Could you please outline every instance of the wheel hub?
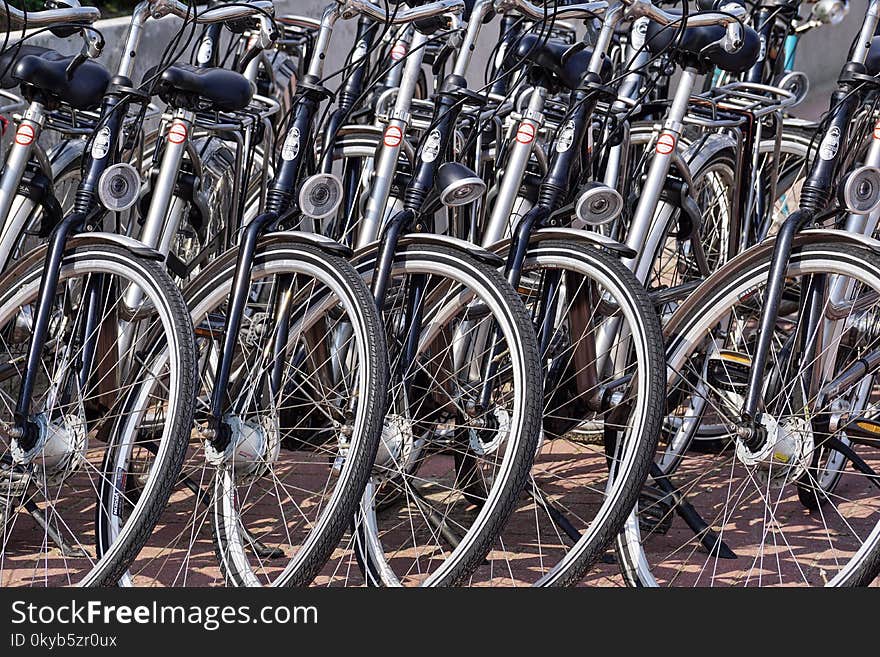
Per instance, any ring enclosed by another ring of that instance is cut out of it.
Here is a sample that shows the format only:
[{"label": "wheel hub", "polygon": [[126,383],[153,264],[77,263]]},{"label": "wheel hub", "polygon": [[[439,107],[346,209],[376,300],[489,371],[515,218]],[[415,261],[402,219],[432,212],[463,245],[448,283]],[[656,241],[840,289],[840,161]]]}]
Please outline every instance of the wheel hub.
[{"label": "wheel hub", "polygon": [[747,447],[743,439],[737,440],[736,455],[743,464],[752,469],[762,482],[780,485],[793,481],[804,473],[809,464],[814,447],[814,440],[811,422],[805,418],[799,417],[787,418],[781,422],[765,412],[761,418],[761,424],[766,432],[766,438],[761,446],[754,451]]},{"label": "wheel hub", "polygon": [[511,421],[509,412],[505,409],[500,407],[494,407],[485,428],[473,427],[468,429],[470,448],[477,454],[482,456],[496,452],[503,443],[509,434]]},{"label": "wheel hub", "polygon": [[35,473],[54,483],[75,471],[84,461],[88,446],[87,429],[84,419],[80,415],[66,414],[49,422],[44,414],[39,414],[33,419],[37,429],[37,441],[29,450],[24,450],[15,440],[10,450],[15,464],[22,466],[34,465]]},{"label": "wheel hub", "polygon": [[393,471],[404,469],[413,457],[415,449],[415,439],[411,420],[401,415],[390,414],[385,418],[375,463],[377,467]]},{"label": "wheel hub", "polygon": [[230,440],[223,452],[218,451],[210,440],[206,440],[204,444],[207,462],[217,467],[227,464],[233,467],[236,479],[239,483],[254,480],[265,475],[278,458],[281,444],[277,417],[263,415],[256,421],[246,421],[237,416],[229,415],[223,419],[230,431]]}]

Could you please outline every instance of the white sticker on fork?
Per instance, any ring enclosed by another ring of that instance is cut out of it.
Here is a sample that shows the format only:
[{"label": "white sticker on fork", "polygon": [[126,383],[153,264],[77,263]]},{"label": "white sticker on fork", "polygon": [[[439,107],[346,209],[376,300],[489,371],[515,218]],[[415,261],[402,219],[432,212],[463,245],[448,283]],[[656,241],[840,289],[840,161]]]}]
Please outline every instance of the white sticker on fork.
[{"label": "white sticker on fork", "polygon": [[288,161],[295,159],[299,153],[300,147],[300,130],[294,126],[288,133],[283,146],[281,155],[283,160]]},{"label": "white sticker on fork", "polygon": [[835,158],[839,150],[841,130],[836,126],[832,126],[826,134],[823,139],[819,149],[819,155],[824,160],[830,160]]}]

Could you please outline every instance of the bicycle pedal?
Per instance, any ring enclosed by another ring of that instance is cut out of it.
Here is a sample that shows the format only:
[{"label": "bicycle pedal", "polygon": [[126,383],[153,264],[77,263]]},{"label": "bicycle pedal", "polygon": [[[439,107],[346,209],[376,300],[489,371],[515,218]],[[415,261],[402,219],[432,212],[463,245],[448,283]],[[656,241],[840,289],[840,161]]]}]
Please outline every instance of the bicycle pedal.
[{"label": "bicycle pedal", "polygon": [[730,392],[745,393],[748,387],[749,376],[751,368],[751,359],[748,355],[733,351],[721,350],[709,356],[707,364],[707,378],[710,383],[720,389]]}]

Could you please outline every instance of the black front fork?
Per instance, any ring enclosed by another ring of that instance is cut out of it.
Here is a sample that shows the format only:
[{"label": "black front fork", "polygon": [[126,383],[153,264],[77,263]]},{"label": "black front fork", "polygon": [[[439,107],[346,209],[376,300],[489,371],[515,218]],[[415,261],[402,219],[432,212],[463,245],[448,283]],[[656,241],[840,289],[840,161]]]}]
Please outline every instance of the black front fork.
[{"label": "black front fork", "polygon": [[276,165],[276,173],[267,193],[267,211],[279,216],[283,215],[296,205],[296,195],[305,160],[312,143],[312,125],[321,102],[329,92],[312,77],[306,76],[299,84],[301,97],[297,100],[292,119],[285,135],[279,159]]},{"label": "black front fork", "polygon": [[[229,428],[221,421],[228,398],[228,386],[236,345],[250,291],[250,275],[255,257],[258,240],[263,233],[282,222],[285,216],[293,214],[296,209],[296,192],[306,156],[311,144],[311,127],[321,101],[328,93],[314,78],[306,76],[299,85],[301,96],[297,101],[275,170],[276,174],[267,192],[267,211],[247,224],[243,232],[237,255],[236,265],[223,332],[223,347],[212,394],[207,429],[207,434],[217,451],[224,451],[231,438]],[[277,373],[273,372],[273,389],[277,380]]]},{"label": "black front fork", "polygon": [[459,93],[467,89],[467,80],[451,73],[445,79],[440,89],[431,129],[424,139],[418,154],[416,169],[404,193],[404,209],[391,217],[383,231],[382,240],[373,280],[373,292],[377,305],[381,309],[384,304],[392,264],[400,236],[414,226],[416,230],[424,232],[426,228],[419,223],[427,199],[433,188],[437,172],[449,152],[455,124],[460,113]]},{"label": "black front fork", "polygon": [[221,421],[228,396],[227,392],[236,345],[250,291],[250,273],[253,265],[258,239],[270,226],[278,220],[278,215],[273,212],[267,212],[255,218],[245,227],[238,250],[235,270],[223,332],[223,346],[212,393],[208,429],[212,431],[212,441],[219,452],[224,450],[231,436],[227,428]]},{"label": "black front fork", "polygon": [[362,94],[369,61],[368,54],[372,48],[379,24],[362,16],[358,22],[354,57],[361,59],[352,61],[353,68],[343,84],[338,96],[337,106],[331,115],[326,125],[322,141],[324,154],[321,169],[322,173],[331,173],[333,162],[332,154],[337,132]]},{"label": "black front fork", "polygon": [[[37,300],[32,333],[26,358],[26,364],[14,411],[15,433],[18,444],[26,453],[35,446],[39,437],[36,423],[31,418],[32,397],[37,378],[42,370],[43,352],[47,339],[63,257],[68,238],[84,228],[97,208],[97,191],[100,177],[113,161],[120,138],[125,107],[118,107],[123,101],[113,91],[114,85],[129,86],[131,81],[126,78],[115,77],[111,82],[110,90],[103,102],[99,128],[93,138],[91,150],[86,152],[88,169],[76,192],[73,212],[62,220],[54,229],[50,236]],[[91,367],[89,359],[84,357],[80,379],[84,382]],[[88,295],[86,303],[101,303],[97,295]],[[93,317],[97,309],[86,308],[86,317]],[[94,354],[93,350],[86,350],[86,354]],[[94,337],[86,335],[86,340]]]},{"label": "black front fork", "polygon": [[[791,254],[794,237],[800,230],[812,223],[818,214],[825,208],[832,196],[832,187],[839,164],[843,157],[848,128],[860,101],[858,94],[852,93],[847,84],[842,84],[832,97],[831,106],[833,111],[808,177],[801,190],[801,207],[784,221],[777,235],[771,260],[768,285],[764,295],[758,340],[752,361],[746,398],[741,414],[740,436],[750,449],[754,450],[762,445],[764,438],[759,429],[763,382],[785,284],[785,279]],[[814,285],[803,294],[818,294]],[[804,308],[812,308],[812,303],[806,303]]]}]

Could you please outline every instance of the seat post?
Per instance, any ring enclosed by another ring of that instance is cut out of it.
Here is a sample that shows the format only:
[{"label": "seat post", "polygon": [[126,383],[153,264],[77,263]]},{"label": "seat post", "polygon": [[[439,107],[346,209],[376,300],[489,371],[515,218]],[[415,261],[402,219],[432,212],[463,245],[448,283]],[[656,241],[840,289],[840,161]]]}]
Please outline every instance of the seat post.
[{"label": "seat post", "polygon": [[177,180],[181,164],[195,117],[192,111],[184,109],[176,109],[173,113],[172,120],[165,135],[166,145],[152,193],[150,205],[145,220],[140,240],[152,248],[158,248],[166,232],[176,232],[178,226],[166,226],[166,220]]}]

